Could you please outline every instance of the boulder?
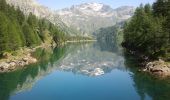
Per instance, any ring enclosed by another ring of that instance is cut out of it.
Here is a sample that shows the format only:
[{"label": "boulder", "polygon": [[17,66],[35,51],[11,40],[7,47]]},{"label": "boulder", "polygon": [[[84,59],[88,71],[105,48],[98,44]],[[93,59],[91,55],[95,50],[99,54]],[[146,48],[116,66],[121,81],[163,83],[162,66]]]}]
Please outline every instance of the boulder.
[{"label": "boulder", "polygon": [[38,60],[34,58],[30,58],[29,62],[32,63],[36,63],[37,61]]},{"label": "boulder", "polygon": [[8,63],[4,62],[0,64],[0,68],[1,70],[5,70],[9,68],[10,66]]},{"label": "boulder", "polygon": [[170,76],[170,68],[169,64],[168,64],[164,61],[160,59],[161,60],[157,61],[150,62],[146,65],[145,70],[146,71],[153,74],[157,75],[161,76],[159,75],[164,76]]},{"label": "boulder", "polygon": [[16,63],[15,62],[11,62],[8,64],[12,67],[16,66]]},{"label": "boulder", "polygon": [[29,59],[26,57],[22,59],[24,62],[27,62]]}]

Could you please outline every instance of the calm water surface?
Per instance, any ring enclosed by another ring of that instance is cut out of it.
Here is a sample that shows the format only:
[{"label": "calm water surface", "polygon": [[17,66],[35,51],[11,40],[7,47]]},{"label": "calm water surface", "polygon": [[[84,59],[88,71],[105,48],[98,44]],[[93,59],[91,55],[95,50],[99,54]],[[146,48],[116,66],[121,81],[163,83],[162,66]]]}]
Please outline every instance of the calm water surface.
[{"label": "calm water surface", "polygon": [[134,58],[122,52],[121,48],[114,46],[98,43],[85,43],[81,44],[69,44],[59,48],[44,50],[46,49],[38,49],[33,55],[39,59],[39,63],[32,65],[30,65],[24,69],[18,70],[14,72],[8,73],[0,74],[0,100],[170,100],[170,79],[160,80],[154,78],[143,73],[137,72]]}]

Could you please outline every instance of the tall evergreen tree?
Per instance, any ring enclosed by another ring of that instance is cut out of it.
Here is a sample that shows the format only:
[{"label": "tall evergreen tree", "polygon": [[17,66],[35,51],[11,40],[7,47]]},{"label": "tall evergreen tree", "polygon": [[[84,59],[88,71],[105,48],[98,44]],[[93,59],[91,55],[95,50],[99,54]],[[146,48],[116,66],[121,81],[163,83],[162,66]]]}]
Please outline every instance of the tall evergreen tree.
[{"label": "tall evergreen tree", "polygon": [[54,36],[54,33],[58,40],[63,40],[64,37],[63,32],[59,31],[57,27],[55,25],[48,21],[44,19],[39,19],[34,15],[31,13],[27,16],[25,16],[23,12],[20,9],[13,6],[7,4],[6,1],[7,0],[0,0],[0,54],[1,56],[4,52],[8,52],[19,49],[21,47],[27,46],[28,47],[33,46],[40,45],[42,41],[46,40],[46,38],[51,39],[51,36]]},{"label": "tall evergreen tree", "polygon": [[167,17],[170,10],[170,6],[168,5],[170,5],[170,1],[168,0],[157,0],[153,5],[153,12],[155,16],[160,16],[158,17],[163,16],[165,17],[166,15]]},{"label": "tall evergreen tree", "polygon": [[2,55],[2,53],[8,50],[8,40],[7,42],[8,38],[8,34],[7,36],[8,32],[8,26],[7,22],[8,24],[8,20],[5,15],[5,14],[0,11],[0,55]]},{"label": "tall evergreen tree", "polygon": [[16,23],[15,21],[12,21],[8,22],[8,46],[10,49],[11,50],[16,50],[23,45],[22,44],[22,43],[20,35],[18,32],[19,32],[19,28],[17,28]]},{"label": "tall evergreen tree", "polygon": [[16,11],[17,15],[17,19],[20,26],[22,26],[23,22],[25,21],[25,17],[22,11],[21,11],[18,7]]},{"label": "tall evergreen tree", "polygon": [[26,40],[26,46],[30,47],[31,46],[35,45],[36,44],[36,40],[35,39],[33,30],[30,28],[29,24],[25,23],[24,22],[23,29],[24,36]]},{"label": "tall evergreen tree", "polygon": [[143,7],[142,5],[136,9],[135,13],[131,20],[126,25],[125,23],[124,34],[124,41],[123,45],[124,45],[129,48],[133,50],[136,50],[141,52],[146,55],[151,56],[156,56],[165,48],[167,40],[163,38],[166,34],[163,30],[163,26],[162,24],[164,20],[156,17],[156,18],[152,15],[152,11],[153,12],[150,5],[149,6],[148,4]]},{"label": "tall evergreen tree", "polygon": [[7,12],[7,7],[6,0],[0,0],[0,11],[3,12]]}]

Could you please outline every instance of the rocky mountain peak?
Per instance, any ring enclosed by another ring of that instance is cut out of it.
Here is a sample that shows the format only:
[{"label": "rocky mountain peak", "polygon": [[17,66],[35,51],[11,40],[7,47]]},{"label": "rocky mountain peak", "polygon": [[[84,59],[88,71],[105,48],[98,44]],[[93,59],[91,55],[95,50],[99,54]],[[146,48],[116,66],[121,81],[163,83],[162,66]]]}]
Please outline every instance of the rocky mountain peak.
[{"label": "rocky mountain peak", "polygon": [[62,30],[66,30],[69,32],[66,32],[72,34],[73,32],[69,30],[74,30],[75,32],[73,33],[81,33],[78,35],[83,35],[88,36],[92,35],[92,33],[101,28],[112,26],[116,24],[118,22],[124,21],[128,19],[132,16],[134,12],[134,8],[132,7],[126,6],[120,7],[116,9],[112,9],[109,5],[104,5],[106,4],[92,2],[90,3],[85,3],[78,5],[73,5],[72,7],[54,11],[38,3],[37,0],[6,0],[8,4],[9,4],[15,7],[19,7],[27,16],[30,12],[32,13],[38,17],[47,19],[53,23],[61,27]]},{"label": "rocky mountain peak", "polygon": [[80,31],[85,34],[90,34],[94,32],[100,28],[102,28],[112,26],[119,22],[124,21],[128,19],[132,16],[134,12],[134,8],[129,6],[123,6],[116,9],[111,8],[109,5],[104,5],[106,4],[91,2],[93,3],[85,3],[78,5],[73,5],[72,7],[63,9],[56,11],[56,13],[60,16],[64,23],[71,27],[72,27]]},{"label": "rocky mountain peak", "polygon": [[89,10],[96,11],[100,11],[104,5],[100,3],[96,3],[92,2],[94,3],[87,3],[77,6],[80,10]]}]

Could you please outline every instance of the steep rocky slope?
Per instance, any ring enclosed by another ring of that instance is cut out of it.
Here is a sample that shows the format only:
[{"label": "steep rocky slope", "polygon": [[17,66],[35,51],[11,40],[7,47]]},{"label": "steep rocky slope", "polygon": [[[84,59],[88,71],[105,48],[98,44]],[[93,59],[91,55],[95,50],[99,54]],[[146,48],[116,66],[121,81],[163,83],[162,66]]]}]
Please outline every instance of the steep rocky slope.
[{"label": "steep rocky slope", "polygon": [[35,0],[6,0],[7,3],[15,7],[16,8],[20,8],[22,12],[23,10],[24,14],[28,15],[29,13],[33,13],[35,15],[40,18],[44,18],[48,20],[59,27],[61,28],[59,29],[70,35],[75,35],[79,32],[75,31],[77,30],[71,29],[64,23],[62,21],[59,17],[59,15],[58,15],[52,10],[51,9],[40,4]]},{"label": "steep rocky slope", "polygon": [[114,25],[119,22],[124,21],[128,19],[132,16],[134,12],[134,8],[130,6],[123,6],[116,9],[112,9],[110,6],[100,3],[87,3],[79,5],[74,5],[70,8],[66,8],[61,10],[56,11],[57,14],[61,16],[60,17],[64,23],[71,27],[72,27],[80,31],[84,34],[82,35],[87,35],[91,34],[100,28],[105,27],[113,26]]},{"label": "steep rocky slope", "polygon": [[74,5],[70,8],[66,8],[61,10],[54,11],[49,8],[44,6],[40,4],[35,0],[6,0],[8,4],[15,6],[16,8],[19,7],[27,16],[30,12],[34,14],[38,17],[47,19],[56,25],[60,27],[61,30],[70,35],[90,36],[94,36],[93,35],[92,33],[101,28],[112,26],[119,22],[124,21],[128,19],[132,16],[134,12],[134,8],[129,6],[123,6],[116,9],[112,9],[110,6],[100,3],[86,3],[78,5]]}]

